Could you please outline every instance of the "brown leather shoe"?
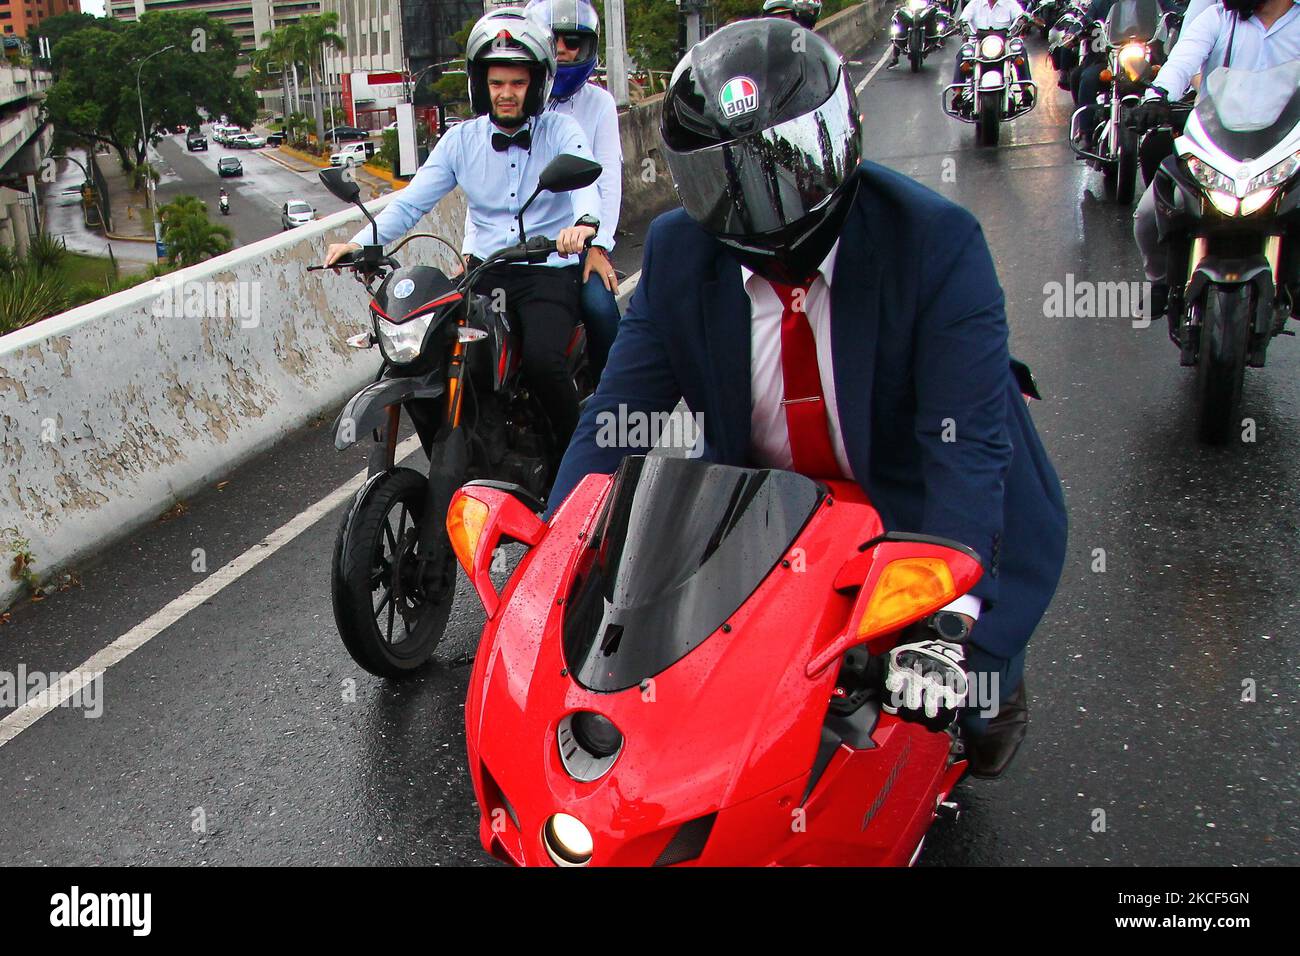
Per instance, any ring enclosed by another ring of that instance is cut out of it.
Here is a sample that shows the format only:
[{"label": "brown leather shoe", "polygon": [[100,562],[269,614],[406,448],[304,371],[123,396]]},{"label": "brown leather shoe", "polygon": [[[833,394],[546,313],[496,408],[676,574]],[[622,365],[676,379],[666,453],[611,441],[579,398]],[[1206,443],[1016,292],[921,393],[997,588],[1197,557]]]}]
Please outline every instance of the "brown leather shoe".
[{"label": "brown leather shoe", "polygon": [[963,735],[970,774],[976,778],[993,779],[1001,776],[1011,763],[1027,733],[1028,721],[1028,711],[1024,680],[1007,701],[1001,703],[998,714],[989,720],[986,731],[979,735]]}]

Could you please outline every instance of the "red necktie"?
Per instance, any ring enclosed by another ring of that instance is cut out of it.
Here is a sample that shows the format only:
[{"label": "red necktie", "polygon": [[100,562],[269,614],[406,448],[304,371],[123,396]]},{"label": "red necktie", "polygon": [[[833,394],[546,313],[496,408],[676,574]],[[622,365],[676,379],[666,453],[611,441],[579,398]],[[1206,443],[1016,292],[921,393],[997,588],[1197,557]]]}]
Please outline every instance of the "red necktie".
[{"label": "red necktie", "polygon": [[843,475],[832,447],[814,337],[806,312],[807,286],[787,286],[771,281],[771,286],[782,302],[781,350],[784,392],[783,404],[795,472],[815,478],[842,479]]}]

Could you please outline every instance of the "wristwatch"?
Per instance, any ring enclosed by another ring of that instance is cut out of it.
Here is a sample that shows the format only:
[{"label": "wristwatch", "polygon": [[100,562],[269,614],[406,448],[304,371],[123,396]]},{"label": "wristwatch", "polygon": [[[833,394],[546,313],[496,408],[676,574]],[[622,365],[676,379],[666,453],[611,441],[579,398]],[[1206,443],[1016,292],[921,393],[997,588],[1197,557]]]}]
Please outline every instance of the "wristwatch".
[{"label": "wristwatch", "polygon": [[971,631],[971,626],[965,616],[953,611],[941,610],[936,612],[923,622],[925,628],[929,629],[941,640],[951,643],[963,643]]},{"label": "wristwatch", "polygon": [[584,215],[575,222],[575,227],[590,227],[599,232],[600,222],[590,215]]}]

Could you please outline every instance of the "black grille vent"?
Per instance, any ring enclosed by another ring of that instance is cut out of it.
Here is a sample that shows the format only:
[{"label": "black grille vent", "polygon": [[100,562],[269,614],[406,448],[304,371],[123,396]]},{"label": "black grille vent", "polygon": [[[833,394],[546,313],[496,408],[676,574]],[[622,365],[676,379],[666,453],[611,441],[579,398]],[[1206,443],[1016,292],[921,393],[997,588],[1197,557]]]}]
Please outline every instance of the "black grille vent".
[{"label": "black grille vent", "polygon": [[653,864],[654,867],[668,866],[696,859],[701,855],[709,837],[717,815],[713,813],[688,822],[682,825]]}]

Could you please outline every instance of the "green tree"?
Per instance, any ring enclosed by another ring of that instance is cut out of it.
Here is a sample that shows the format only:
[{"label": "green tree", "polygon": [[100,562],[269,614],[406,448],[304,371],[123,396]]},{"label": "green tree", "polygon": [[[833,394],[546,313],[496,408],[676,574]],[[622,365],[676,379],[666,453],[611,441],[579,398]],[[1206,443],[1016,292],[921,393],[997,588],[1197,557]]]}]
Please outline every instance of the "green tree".
[{"label": "green tree", "polygon": [[67,13],[47,18],[41,22],[29,36],[29,40],[34,56],[40,49],[40,38],[48,39],[52,54],[51,65],[52,71],[59,72],[61,64],[56,51],[59,42],[65,37],[84,29],[93,28],[113,30],[120,26],[119,21],[96,17],[90,14],[80,13]]},{"label": "green tree", "polygon": [[189,266],[231,250],[233,234],[228,228],[212,223],[208,218],[206,204],[194,196],[179,196],[162,207],[159,211],[162,228],[162,237],[167,246],[169,263],[179,267]]},{"label": "green tree", "polygon": [[[147,13],[136,23],[86,27],[67,34],[55,45],[54,58],[59,65],[57,78],[45,101],[52,123],[89,141],[106,143],[116,150],[126,169],[147,158],[138,118],[143,104],[145,127],[151,137],[160,126],[197,125],[201,108],[211,115],[227,114],[236,124],[251,125],[257,111],[257,96],[247,79],[234,77],[240,45],[229,25],[200,13]],[[140,72],[140,98],[136,90],[137,69],[146,56],[171,45],[176,48],[152,59]]]}]

